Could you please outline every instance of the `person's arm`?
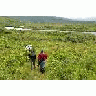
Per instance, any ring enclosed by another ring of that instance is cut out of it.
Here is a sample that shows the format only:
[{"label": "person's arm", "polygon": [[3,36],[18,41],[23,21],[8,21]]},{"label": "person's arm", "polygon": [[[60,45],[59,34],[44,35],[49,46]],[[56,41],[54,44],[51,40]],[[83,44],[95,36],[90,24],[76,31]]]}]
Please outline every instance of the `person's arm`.
[{"label": "person's arm", "polygon": [[45,54],[45,59],[47,59],[47,54]]},{"label": "person's arm", "polygon": [[45,62],[47,62],[47,54],[44,54]]},{"label": "person's arm", "polygon": [[37,57],[40,62],[40,55],[39,53],[38,57]]},{"label": "person's arm", "polygon": [[46,54],[48,58],[49,56],[49,55],[46,51],[45,54],[45,56]]}]

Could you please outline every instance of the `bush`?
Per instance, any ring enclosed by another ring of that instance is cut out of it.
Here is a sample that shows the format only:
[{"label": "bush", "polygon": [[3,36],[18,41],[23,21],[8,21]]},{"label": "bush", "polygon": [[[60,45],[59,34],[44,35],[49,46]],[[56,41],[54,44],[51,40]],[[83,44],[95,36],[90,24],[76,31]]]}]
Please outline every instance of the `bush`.
[{"label": "bush", "polygon": [[90,41],[91,40],[95,41],[96,37],[95,35],[88,34],[80,33],[70,33],[72,34],[67,34],[65,37],[65,41],[70,41],[74,43],[84,43],[86,41]]}]

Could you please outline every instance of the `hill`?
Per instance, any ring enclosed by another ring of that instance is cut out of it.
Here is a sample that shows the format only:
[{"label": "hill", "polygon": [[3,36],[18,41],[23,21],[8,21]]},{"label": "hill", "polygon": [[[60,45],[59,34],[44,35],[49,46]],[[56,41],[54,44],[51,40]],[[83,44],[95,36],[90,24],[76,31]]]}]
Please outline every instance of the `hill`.
[{"label": "hill", "polygon": [[74,19],[72,20],[79,21],[87,21],[96,22],[96,17],[88,17],[84,18],[80,18]]},{"label": "hill", "polygon": [[18,19],[22,21],[28,21],[36,23],[40,22],[41,23],[48,22],[55,23],[59,23],[57,22],[62,23],[67,23],[71,21],[71,19],[64,18],[60,17],[50,16],[10,16],[10,18],[13,18]]},{"label": "hill", "polygon": [[36,23],[42,23],[46,22],[55,23],[79,23],[77,22],[82,23],[91,23],[89,22],[93,23],[93,21],[88,19],[89,20],[85,20],[81,19],[83,20],[76,19],[78,20],[74,19],[70,19],[62,17],[50,16],[8,16],[11,18],[19,19],[21,21],[28,21]]}]

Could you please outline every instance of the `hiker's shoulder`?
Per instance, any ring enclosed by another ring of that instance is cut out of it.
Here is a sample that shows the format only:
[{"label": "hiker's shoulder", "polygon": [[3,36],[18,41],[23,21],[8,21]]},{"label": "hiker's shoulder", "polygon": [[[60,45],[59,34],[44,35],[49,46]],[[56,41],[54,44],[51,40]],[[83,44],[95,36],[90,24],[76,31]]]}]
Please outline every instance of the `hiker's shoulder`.
[{"label": "hiker's shoulder", "polygon": [[45,53],[43,54],[47,56],[47,54]]},{"label": "hiker's shoulder", "polygon": [[41,56],[41,53],[39,53],[38,56]]}]

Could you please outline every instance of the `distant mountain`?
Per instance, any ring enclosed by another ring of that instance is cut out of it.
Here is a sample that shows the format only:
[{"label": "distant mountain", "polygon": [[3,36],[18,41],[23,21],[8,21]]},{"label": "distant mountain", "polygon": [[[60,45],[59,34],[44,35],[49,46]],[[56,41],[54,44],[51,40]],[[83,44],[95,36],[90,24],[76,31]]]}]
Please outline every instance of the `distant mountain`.
[{"label": "distant mountain", "polygon": [[87,18],[83,18],[71,19],[74,21],[92,21],[96,22],[96,17],[85,17]]},{"label": "distant mountain", "polygon": [[[30,21],[30,22],[39,23],[40,22],[40,23],[44,23],[44,22],[50,22],[50,23],[74,23],[75,22],[76,23],[76,22],[82,22],[82,23],[86,22],[87,23],[87,22],[91,22],[91,21],[87,21],[87,20],[79,20],[77,19],[77,20],[76,19],[68,19],[68,18],[64,18],[64,17],[56,17],[56,16],[9,16],[11,18],[19,19],[20,21]],[[87,21],[87,22],[86,22]]]},{"label": "distant mountain", "polygon": [[10,18],[13,18],[18,19],[22,21],[28,21],[36,23],[38,22],[42,23],[46,22],[57,23],[65,23],[66,22],[67,23],[71,21],[71,19],[64,18],[62,17],[48,16],[10,16]]},{"label": "distant mountain", "polygon": [[96,17],[89,17],[82,20],[89,21],[95,21],[96,23]]}]

